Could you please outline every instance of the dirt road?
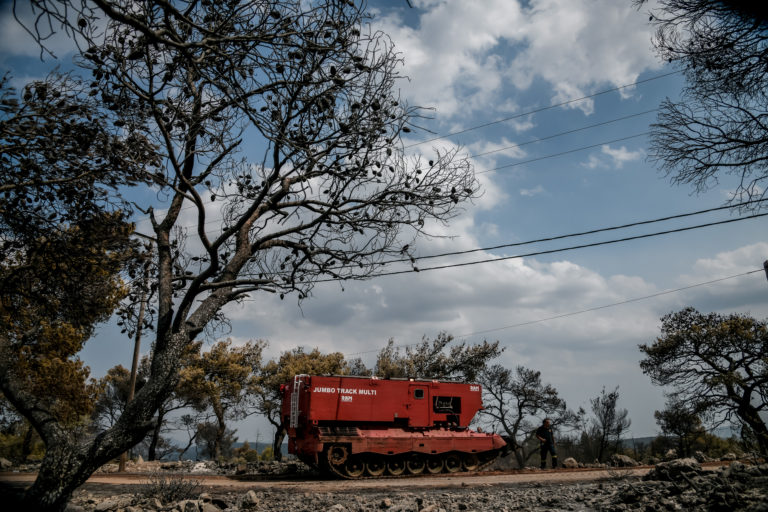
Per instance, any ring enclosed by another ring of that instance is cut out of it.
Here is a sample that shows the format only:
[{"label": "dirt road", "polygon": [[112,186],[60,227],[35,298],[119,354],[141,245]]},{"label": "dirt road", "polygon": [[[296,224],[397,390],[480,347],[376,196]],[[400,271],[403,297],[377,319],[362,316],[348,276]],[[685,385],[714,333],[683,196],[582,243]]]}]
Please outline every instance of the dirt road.
[{"label": "dirt road", "polygon": [[[472,487],[534,483],[571,483],[615,478],[621,476],[640,476],[650,471],[649,467],[607,470],[601,469],[589,469],[567,470],[486,472],[454,475],[448,474],[410,478],[358,480],[342,480],[317,478],[253,480],[210,475],[183,475],[183,477],[196,479],[206,488],[219,491],[262,490],[275,490],[303,492],[332,492],[396,488],[400,489]],[[90,477],[84,488],[92,491],[103,492],[112,486],[112,492],[131,492],[130,487],[146,482],[148,474],[98,474]],[[30,485],[36,475],[29,473],[0,473],[0,482],[16,486]]]}]

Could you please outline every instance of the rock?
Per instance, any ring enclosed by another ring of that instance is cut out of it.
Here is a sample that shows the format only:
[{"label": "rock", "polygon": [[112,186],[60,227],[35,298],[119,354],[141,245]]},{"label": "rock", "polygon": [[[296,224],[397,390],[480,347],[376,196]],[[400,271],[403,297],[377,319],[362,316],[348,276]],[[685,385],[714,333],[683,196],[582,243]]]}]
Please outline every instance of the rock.
[{"label": "rock", "polygon": [[671,449],[666,452],[664,456],[665,460],[673,460],[678,458],[677,450],[673,449]]},{"label": "rock", "polygon": [[233,508],[231,504],[225,500],[218,498],[212,498],[211,503],[211,504],[220,509],[224,510],[229,508]]},{"label": "rock", "polygon": [[381,502],[379,506],[380,508],[385,509],[392,507],[392,500],[388,498],[384,498]]},{"label": "rock", "polygon": [[197,500],[183,500],[177,503],[177,508],[182,512],[200,512],[200,509]]},{"label": "rock", "polygon": [[193,465],[190,469],[191,473],[201,474],[212,473],[213,471],[206,462],[198,462]]},{"label": "rock", "polygon": [[162,502],[157,498],[152,498],[145,504],[151,509],[157,511],[162,510],[163,506]]},{"label": "rock", "polygon": [[729,452],[721,457],[720,460],[723,461],[730,461],[737,460],[737,458],[738,458],[736,454],[732,452]]},{"label": "rock", "polygon": [[579,466],[578,462],[572,457],[568,457],[562,462],[562,466],[566,468],[578,468]]},{"label": "rock", "polygon": [[611,465],[619,467],[632,467],[637,466],[640,464],[630,457],[622,454],[614,454],[611,458]]},{"label": "rock", "polygon": [[140,455],[138,455],[136,462],[138,464],[143,464],[145,462],[142,456]]},{"label": "rock", "polygon": [[646,475],[642,478],[644,480],[677,481],[684,478],[680,475],[694,475],[701,472],[701,466],[694,458],[687,458],[683,459],[676,459],[672,461],[659,463]]},{"label": "rock", "polygon": [[700,463],[710,462],[714,460],[713,459],[707,456],[701,451],[695,451],[693,457]]},{"label": "rock", "polygon": [[132,504],[133,498],[129,496],[117,496],[105,500],[95,506],[93,510],[96,512],[105,512],[120,509],[124,509]]},{"label": "rock", "polygon": [[5,470],[6,470],[10,469],[13,465],[13,463],[9,460],[5,458],[0,458],[0,469]]},{"label": "rock", "polygon": [[[200,507],[200,512],[218,512],[222,509],[217,506],[212,503],[214,502],[204,502]],[[229,507],[224,507],[227,508]]]},{"label": "rock", "polygon": [[258,506],[260,501],[258,496],[253,490],[249,490],[243,497],[241,501],[241,506],[245,508],[252,508]]},{"label": "rock", "polygon": [[347,512],[347,510],[343,505],[339,504],[336,504],[326,509],[327,512]]},{"label": "rock", "polygon": [[144,512],[144,509],[140,507],[134,506],[129,506],[129,507],[124,508],[125,512]]},{"label": "rock", "polygon": [[86,509],[83,507],[75,504],[69,503],[64,510],[64,512],[85,512]]},{"label": "rock", "polygon": [[248,472],[248,469],[247,464],[237,464],[235,471],[235,475],[240,475],[244,474]]},{"label": "rock", "polygon": [[437,504],[432,504],[425,507],[418,512],[437,512],[439,508]]}]

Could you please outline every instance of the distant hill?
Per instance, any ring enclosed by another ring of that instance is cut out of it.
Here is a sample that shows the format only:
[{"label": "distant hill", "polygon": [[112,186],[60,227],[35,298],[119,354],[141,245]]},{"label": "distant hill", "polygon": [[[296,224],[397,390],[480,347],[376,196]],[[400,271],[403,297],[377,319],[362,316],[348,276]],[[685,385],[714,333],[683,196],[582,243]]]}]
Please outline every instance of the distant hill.
[{"label": "distant hill", "polygon": [[[273,446],[269,443],[259,442],[259,443],[248,441],[245,441],[240,441],[233,443],[233,448],[240,448],[247,442],[251,449],[256,449],[259,453],[263,452],[265,448]],[[198,446],[194,445],[187,450],[181,460],[198,460],[199,457]],[[281,450],[284,456],[288,454],[287,447],[287,443],[283,443]],[[176,460],[176,454],[167,457],[172,460]]]}]

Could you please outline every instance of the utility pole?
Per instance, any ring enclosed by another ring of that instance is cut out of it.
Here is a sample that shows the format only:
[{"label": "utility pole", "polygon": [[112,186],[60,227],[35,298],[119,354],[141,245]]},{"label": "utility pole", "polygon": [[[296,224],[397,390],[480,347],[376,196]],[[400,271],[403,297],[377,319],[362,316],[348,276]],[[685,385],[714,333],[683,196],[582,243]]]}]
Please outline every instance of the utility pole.
[{"label": "utility pole", "polygon": [[763,265],[766,275],[767,280],[768,278],[768,260],[765,260]]},{"label": "utility pole", "polygon": [[[139,314],[138,315],[136,331],[134,341],[134,350],[131,371],[128,395],[126,405],[132,401],[134,397],[137,375],[137,371],[139,360],[141,339],[143,323],[146,308],[147,298],[146,286],[147,284],[147,277],[145,273],[144,281],[142,285]],[[120,455],[118,472],[125,472],[125,468],[127,456],[127,451]]]}]

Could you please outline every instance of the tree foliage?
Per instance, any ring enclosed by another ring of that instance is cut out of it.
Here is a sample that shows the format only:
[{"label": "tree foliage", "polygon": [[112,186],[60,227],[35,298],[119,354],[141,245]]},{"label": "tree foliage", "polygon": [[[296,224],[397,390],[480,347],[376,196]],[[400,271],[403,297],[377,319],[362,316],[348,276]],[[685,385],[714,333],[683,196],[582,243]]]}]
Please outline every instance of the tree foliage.
[{"label": "tree foliage", "polygon": [[658,385],[672,387],[671,398],[686,404],[693,413],[720,415],[720,421],[739,420],[754,432],[761,453],[768,453],[768,430],[762,416],[768,407],[768,323],[743,315],[702,314],[691,307],[662,317],[661,336],[652,344],[639,346],[645,357],[640,363],[641,369]]},{"label": "tree foliage", "polygon": [[282,452],[281,447],[286,432],[281,417],[281,407],[282,401],[281,386],[292,382],[294,376],[302,374],[311,375],[346,375],[351,374],[352,370],[342,353],[338,352],[323,354],[317,347],[307,353],[304,348],[299,347],[285,352],[276,360],[269,360],[263,365],[257,378],[253,382],[249,389],[253,406],[256,412],[264,416],[275,428],[275,434],[272,447],[274,456],[280,461]]},{"label": "tree foliage", "polygon": [[500,365],[492,365],[482,370],[479,375],[479,381],[483,387],[483,396],[484,408],[480,413],[483,420],[491,425],[492,431],[501,431],[520,468],[525,467],[525,462],[537,451],[526,443],[534,438],[536,430],[542,423],[544,418],[550,418],[553,427],[570,428],[578,422],[582,412],[576,413],[568,409],[565,402],[552,385],[543,383],[541,379],[541,372],[519,366],[513,371]]},{"label": "tree foliage", "polygon": [[491,343],[485,341],[481,344],[471,345],[461,342],[448,347],[454,340],[453,336],[442,331],[433,340],[423,337],[421,343],[414,346],[406,346],[403,353],[395,344],[393,339],[389,340],[387,345],[378,354],[373,374],[381,378],[415,378],[438,379],[454,379],[469,382],[476,381],[480,373],[492,359],[496,358],[504,350],[499,348],[499,341]]},{"label": "tree foliage", "polygon": [[364,9],[346,0],[245,0],[222,3],[199,0],[172,2],[105,0],[32,0],[35,19],[25,26],[43,46],[52,29],[68,32],[81,48],[79,65],[89,76],[87,93],[110,118],[110,125],[120,129],[121,140],[146,141],[153,149],[150,154],[152,194],[140,195],[136,206],[148,216],[155,258],[150,281],[155,291],[156,321],[152,361],[148,380],[112,427],[93,440],[74,439],[53,425],[43,436],[48,444],[63,447],[47,458],[27,497],[39,508],[61,508],[73,489],[97,467],[139,441],[152,426],[154,414],[176,384],[185,347],[223,320],[222,307],[253,292],[290,293],[305,299],[318,279],[353,279],[370,277],[386,257],[410,255],[411,240],[427,230],[430,222],[446,222],[459,212],[459,204],[475,195],[478,188],[469,161],[455,150],[433,150],[428,157],[407,157],[401,140],[421,114],[398,96],[400,58],[388,37],[367,25]]},{"label": "tree foliage", "polygon": [[665,408],[661,411],[655,411],[654,416],[660,428],[663,435],[668,436],[675,440],[678,456],[683,457],[688,457],[692,455],[692,449],[695,441],[705,434],[705,431],[701,419],[697,413],[691,410],[687,404],[673,398],[666,401]]},{"label": "tree foliage", "polygon": [[[181,374],[176,393],[198,411],[211,410],[216,422],[206,424],[205,445],[215,461],[225,454],[222,449],[225,445],[228,421],[245,418],[245,404],[248,398],[248,391],[255,381],[259,372],[264,342],[249,342],[241,346],[233,346],[230,340],[216,342],[208,351],[200,352],[201,344],[193,351],[186,366],[181,369]],[[202,440],[199,434],[196,439]],[[211,433],[211,425],[215,428]]]},{"label": "tree foliage", "polygon": [[[741,0],[712,1],[708,0],[661,0],[651,12],[651,21],[657,28],[654,44],[659,55],[682,69],[687,81],[680,101],[663,101],[657,123],[653,125],[650,155],[677,184],[692,184],[698,192],[717,184],[722,173],[736,177],[734,202],[766,197],[768,174],[768,26],[768,17],[761,3]],[[646,0],[637,0],[636,5],[644,4]]]}]

